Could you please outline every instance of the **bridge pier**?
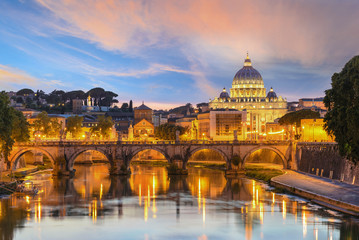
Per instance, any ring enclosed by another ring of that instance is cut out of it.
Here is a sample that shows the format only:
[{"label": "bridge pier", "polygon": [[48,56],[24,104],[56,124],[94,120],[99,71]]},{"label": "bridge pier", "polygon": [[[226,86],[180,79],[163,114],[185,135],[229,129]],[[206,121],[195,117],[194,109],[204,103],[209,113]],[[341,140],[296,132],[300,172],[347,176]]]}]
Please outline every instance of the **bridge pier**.
[{"label": "bridge pier", "polygon": [[122,160],[114,160],[113,164],[111,164],[110,171],[110,175],[130,175],[131,173],[130,166],[126,161]]}]

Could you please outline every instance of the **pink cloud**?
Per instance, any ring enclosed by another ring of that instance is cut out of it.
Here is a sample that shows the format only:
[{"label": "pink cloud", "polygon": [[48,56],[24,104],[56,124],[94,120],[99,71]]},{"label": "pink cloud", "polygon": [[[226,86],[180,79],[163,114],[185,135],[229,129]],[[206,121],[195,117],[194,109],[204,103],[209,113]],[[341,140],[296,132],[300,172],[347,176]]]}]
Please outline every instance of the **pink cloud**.
[{"label": "pink cloud", "polygon": [[195,53],[199,51],[203,54],[217,54],[219,58],[230,58],[237,61],[242,58],[247,49],[265,61],[269,61],[274,58],[299,62],[305,65],[320,64],[327,62],[341,61],[347,57],[348,53],[358,52],[359,48],[355,40],[359,37],[357,29],[359,22],[359,6],[353,1],[338,2],[332,1],[287,1],[279,0],[273,1],[203,0],[163,1],[159,0],[145,1],[88,0],[85,5],[82,1],[66,1],[36,0],[43,6],[52,12],[61,22],[65,21],[70,27],[65,27],[60,24],[55,26],[59,30],[95,43],[106,50],[115,50],[129,54],[141,53],[147,46],[155,46],[159,48],[177,43],[184,53]]}]

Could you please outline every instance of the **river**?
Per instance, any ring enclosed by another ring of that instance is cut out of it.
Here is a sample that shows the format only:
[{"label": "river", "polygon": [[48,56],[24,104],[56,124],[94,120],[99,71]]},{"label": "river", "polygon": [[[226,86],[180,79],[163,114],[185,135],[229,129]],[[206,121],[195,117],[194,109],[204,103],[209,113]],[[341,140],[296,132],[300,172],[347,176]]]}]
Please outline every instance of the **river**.
[{"label": "river", "polygon": [[241,178],[226,179],[223,171],[200,168],[189,168],[189,174],[185,177],[168,177],[165,167],[155,167],[142,165],[132,166],[132,174],[128,177],[109,177],[107,165],[98,165],[90,166],[75,166],[76,174],[74,178],[52,178],[51,174],[45,173],[27,177],[41,188],[39,194],[35,196],[13,195],[0,199],[0,239],[153,239],[291,239],[359,239],[359,223],[358,219],[321,207],[299,197],[274,192],[268,185],[245,177]]}]

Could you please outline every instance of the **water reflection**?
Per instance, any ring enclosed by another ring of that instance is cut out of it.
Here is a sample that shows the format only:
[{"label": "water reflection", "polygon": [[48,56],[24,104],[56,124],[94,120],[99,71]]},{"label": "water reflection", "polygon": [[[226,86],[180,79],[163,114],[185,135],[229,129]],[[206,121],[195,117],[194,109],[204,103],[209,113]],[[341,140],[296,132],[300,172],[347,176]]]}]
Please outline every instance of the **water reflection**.
[{"label": "water reflection", "polygon": [[[215,238],[276,239],[276,234],[280,233],[281,238],[318,239],[357,239],[359,226],[355,219],[336,215],[331,212],[294,197],[269,191],[267,185],[245,178],[225,178],[223,172],[217,170],[190,168],[188,177],[168,177],[166,169],[162,167],[133,166],[131,177],[109,177],[106,164],[91,167],[77,166],[76,178],[53,178],[48,174],[38,175],[30,179],[41,188],[41,193],[34,197],[26,195],[12,196],[0,200],[0,225],[1,239],[29,239],[33,238],[54,239],[58,236],[72,238],[80,234],[90,239],[95,238],[97,229],[109,233],[102,238],[111,238],[121,233],[124,238],[170,238],[174,236],[181,238],[211,239]],[[56,226],[52,223],[54,219],[61,219],[61,224]],[[35,233],[34,228],[45,230]],[[56,237],[53,233],[61,233]]]}]

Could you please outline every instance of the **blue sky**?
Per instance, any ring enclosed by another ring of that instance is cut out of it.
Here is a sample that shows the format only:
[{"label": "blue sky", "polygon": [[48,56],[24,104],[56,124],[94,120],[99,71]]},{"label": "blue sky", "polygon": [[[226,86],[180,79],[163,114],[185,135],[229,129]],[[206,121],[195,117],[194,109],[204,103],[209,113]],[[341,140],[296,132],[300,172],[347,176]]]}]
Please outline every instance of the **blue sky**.
[{"label": "blue sky", "polygon": [[18,90],[25,87],[44,90],[48,92],[55,89],[72,90],[82,89],[86,91],[94,87],[102,87],[117,93],[120,103],[133,99],[135,107],[143,101],[152,108],[169,108],[180,104],[206,102],[211,98],[217,97],[223,87],[230,88],[234,74],[242,67],[247,50],[254,66],[261,74],[267,90],[272,86],[277,93],[292,102],[302,97],[318,97],[324,95],[323,91],[329,88],[332,74],[339,71],[350,58],[359,53],[359,1],[355,0],[338,1],[326,0],[307,1],[279,0],[268,1],[262,0],[245,1],[237,0],[129,1],[103,0],[72,1],[48,0],[2,0],[0,6],[0,88],[4,90]]}]

